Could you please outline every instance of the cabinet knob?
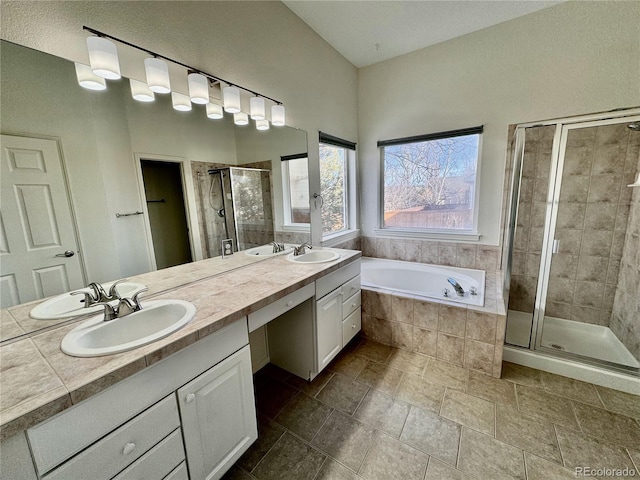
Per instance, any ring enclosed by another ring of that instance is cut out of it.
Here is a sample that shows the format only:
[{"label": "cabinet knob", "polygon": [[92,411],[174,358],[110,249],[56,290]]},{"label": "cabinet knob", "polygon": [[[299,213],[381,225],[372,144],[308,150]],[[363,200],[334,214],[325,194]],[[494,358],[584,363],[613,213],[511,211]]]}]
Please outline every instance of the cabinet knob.
[{"label": "cabinet knob", "polygon": [[130,443],[132,442],[125,444],[123,448],[123,455],[129,455],[134,450],[136,446],[135,443]]},{"label": "cabinet knob", "polygon": [[194,393],[189,393],[191,394],[187,394],[185,398],[186,403],[191,403],[195,400],[195,396],[196,397]]},{"label": "cabinet knob", "polygon": [[356,303],[352,303],[351,306],[353,308],[354,308],[358,305]]},{"label": "cabinet knob", "polygon": [[352,329],[356,329],[356,324],[352,324]]},{"label": "cabinet knob", "polygon": [[288,301],[286,304],[287,308],[288,307],[292,306],[293,302],[294,301]]}]

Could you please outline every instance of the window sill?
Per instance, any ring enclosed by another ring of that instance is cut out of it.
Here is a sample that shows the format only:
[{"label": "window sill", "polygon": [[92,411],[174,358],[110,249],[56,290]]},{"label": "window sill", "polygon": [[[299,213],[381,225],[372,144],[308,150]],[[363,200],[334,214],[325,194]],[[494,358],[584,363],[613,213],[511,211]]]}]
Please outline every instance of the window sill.
[{"label": "window sill", "polygon": [[280,231],[296,232],[300,232],[309,233],[310,231],[310,226],[307,224],[300,224],[294,225],[296,224],[292,225],[282,225]]},{"label": "window sill", "polygon": [[331,247],[336,245],[359,237],[360,235],[360,229],[353,229],[351,230],[346,230],[342,231],[332,234],[324,236],[321,243],[323,247]]},{"label": "window sill", "polygon": [[373,230],[376,236],[383,237],[408,238],[430,240],[455,241],[478,242],[482,236],[476,232],[435,231],[422,231],[402,229],[378,228]]}]

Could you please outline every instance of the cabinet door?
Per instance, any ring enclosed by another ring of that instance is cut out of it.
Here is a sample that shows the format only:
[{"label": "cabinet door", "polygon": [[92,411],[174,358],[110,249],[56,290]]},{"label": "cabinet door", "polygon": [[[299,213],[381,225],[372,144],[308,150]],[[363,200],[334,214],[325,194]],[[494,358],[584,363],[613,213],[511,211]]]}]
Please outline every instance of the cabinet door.
[{"label": "cabinet door", "polygon": [[340,351],[342,347],[342,301],[341,288],[338,288],[321,299],[316,304],[316,321],[318,365],[318,372],[322,371],[328,364]]},{"label": "cabinet door", "polygon": [[188,469],[192,479],[218,479],[229,469],[257,438],[257,428],[251,370],[251,363],[249,345],[245,347],[202,374],[177,391],[182,422]]}]

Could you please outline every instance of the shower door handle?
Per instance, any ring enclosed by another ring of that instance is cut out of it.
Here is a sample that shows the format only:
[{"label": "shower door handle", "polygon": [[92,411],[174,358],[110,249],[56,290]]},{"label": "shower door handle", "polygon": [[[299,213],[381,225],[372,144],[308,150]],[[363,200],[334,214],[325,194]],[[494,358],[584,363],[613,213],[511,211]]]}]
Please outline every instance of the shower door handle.
[{"label": "shower door handle", "polygon": [[559,241],[558,239],[554,239],[553,241],[552,248],[552,254],[557,254],[559,250]]}]

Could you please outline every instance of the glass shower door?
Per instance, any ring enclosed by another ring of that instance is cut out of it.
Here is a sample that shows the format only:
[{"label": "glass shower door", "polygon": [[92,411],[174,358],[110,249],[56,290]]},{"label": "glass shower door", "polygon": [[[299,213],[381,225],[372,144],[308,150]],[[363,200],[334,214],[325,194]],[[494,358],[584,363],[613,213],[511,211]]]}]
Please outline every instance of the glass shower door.
[{"label": "glass shower door", "polygon": [[[560,134],[557,167],[552,166],[552,191],[547,195],[552,206],[548,213],[548,233],[542,246],[535,324],[536,349],[566,353],[608,363],[636,367],[640,366],[610,328],[618,277],[631,201],[631,189],[626,187],[635,170],[637,158],[628,158],[630,134],[628,117],[622,123],[620,119],[564,125]],[[534,196],[538,193],[534,186]]]},{"label": "glass shower door", "polygon": [[521,127],[517,129],[514,150],[512,198],[517,198],[517,202],[511,201],[510,225],[506,229],[506,240],[510,246],[506,251],[510,253],[510,262],[506,263],[510,291],[506,339],[508,344],[529,348],[531,344],[538,282],[547,211],[548,190],[555,126]]}]

